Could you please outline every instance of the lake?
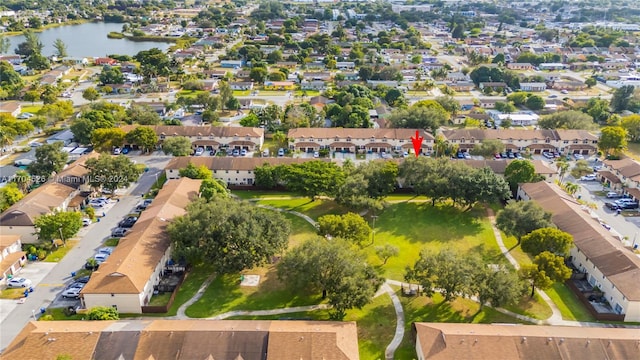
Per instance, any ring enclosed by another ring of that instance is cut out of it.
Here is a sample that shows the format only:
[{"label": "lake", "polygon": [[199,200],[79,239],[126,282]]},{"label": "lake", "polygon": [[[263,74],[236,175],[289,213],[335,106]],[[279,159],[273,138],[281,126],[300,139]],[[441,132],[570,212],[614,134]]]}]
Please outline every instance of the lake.
[{"label": "lake", "polygon": [[[123,24],[119,23],[89,22],[84,24],[63,26],[47,29],[37,34],[44,46],[43,51],[43,55],[48,56],[53,55],[55,51],[53,45],[56,39],[61,38],[66,45],[69,56],[74,57],[103,57],[110,54],[130,55],[132,56],[143,50],[147,50],[155,47],[165,51],[172,44],[163,42],[153,42],[149,41],[141,42],[136,42],[125,39],[110,39],[106,37],[109,32],[121,32]],[[9,52],[13,53],[18,44],[24,42],[24,36],[7,36],[11,44]]]}]

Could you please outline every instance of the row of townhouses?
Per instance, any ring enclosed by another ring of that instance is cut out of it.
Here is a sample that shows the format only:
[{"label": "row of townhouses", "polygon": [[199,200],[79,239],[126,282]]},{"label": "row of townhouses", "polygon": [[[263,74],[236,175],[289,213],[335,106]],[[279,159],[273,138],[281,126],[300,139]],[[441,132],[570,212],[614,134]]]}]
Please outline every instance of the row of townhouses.
[{"label": "row of townhouses", "polygon": [[629,158],[618,160],[605,160],[602,167],[598,172],[598,178],[604,185],[612,190],[628,195],[636,200],[640,200],[640,163],[633,159]]},{"label": "row of townhouses", "polygon": [[[236,149],[240,150],[244,149],[249,151],[260,150],[264,142],[264,129],[259,128],[241,127],[224,127],[202,126],[159,126],[150,126],[158,136],[160,148],[162,146],[162,142],[168,138],[180,136],[190,138],[194,148],[202,147],[207,150],[230,149]],[[126,132],[133,130],[136,126],[132,125],[128,125],[121,128]],[[136,148],[137,144],[125,144],[125,146],[130,146]]]}]

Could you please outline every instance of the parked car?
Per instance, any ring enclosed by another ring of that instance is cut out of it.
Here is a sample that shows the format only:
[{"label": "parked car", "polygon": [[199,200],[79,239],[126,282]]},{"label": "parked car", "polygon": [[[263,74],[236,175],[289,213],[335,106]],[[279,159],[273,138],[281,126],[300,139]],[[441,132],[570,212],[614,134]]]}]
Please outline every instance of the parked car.
[{"label": "parked car", "polygon": [[29,146],[32,147],[39,147],[43,145],[43,143],[37,141],[33,141],[29,143]]},{"label": "parked car", "polygon": [[580,178],[581,181],[595,181],[597,179],[595,174],[587,174],[589,175],[585,175]]},{"label": "parked car", "polygon": [[553,153],[547,152],[543,152],[542,155],[546,158],[550,159],[554,158],[554,157]]},{"label": "parked car", "polygon": [[90,276],[83,276],[76,279],[77,284],[78,283],[85,283],[85,284],[89,282]]},{"label": "parked car", "polygon": [[216,153],[216,151],[215,150],[211,150],[209,153],[210,156],[214,156]]},{"label": "parked car", "polygon": [[98,253],[107,254],[109,255],[113,252],[114,248],[115,247],[103,247],[98,250]]},{"label": "parked car", "polygon": [[92,220],[88,218],[83,218],[82,221],[84,227],[88,226],[92,224]]},{"label": "parked car", "polygon": [[200,147],[198,147],[195,152],[194,155],[197,156],[201,156],[204,152],[204,148]]},{"label": "parked car", "polygon": [[152,203],[152,199],[145,199],[145,200],[137,205],[135,209],[137,210],[135,211],[140,211],[144,210]]},{"label": "parked car", "polygon": [[245,156],[247,155],[247,151],[246,149],[242,149],[240,152],[240,156]]},{"label": "parked car", "polygon": [[515,153],[516,159],[523,159],[522,155],[519,153]]},{"label": "parked car", "polygon": [[495,153],[497,154],[494,154],[495,159],[501,159],[501,155],[499,153]]},{"label": "parked car", "polygon": [[232,152],[232,156],[236,157],[240,155],[240,151],[238,149],[234,149]]},{"label": "parked car", "polygon": [[639,203],[631,199],[627,198],[623,198],[615,201],[615,205],[616,203],[620,209],[635,209],[639,207]]},{"label": "parked car", "polygon": [[278,151],[278,157],[283,157],[285,154],[285,150],[282,148],[281,147]]},{"label": "parked car", "polygon": [[137,217],[131,216],[119,222],[118,226],[122,228],[129,228],[133,227],[133,226],[138,219]]},{"label": "parked car", "polygon": [[101,262],[96,260],[93,264],[88,261],[85,263],[84,268],[87,270],[94,271],[98,269]]},{"label": "parked car", "polygon": [[618,204],[611,202],[606,202],[604,206],[612,210],[616,210],[620,209],[620,206]]},{"label": "parked car", "polygon": [[583,160],[584,158],[584,156],[580,154],[576,153],[573,155],[576,160]]},{"label": "parked car", "polygon": [[68,286],[67,287],[66,289],[78,288],[81,289],[85,286],[86,283],[75,281],[77,282],[74,282]]},{"label": "parked car", "polygon": [[62,297],[64,298],[68,298],[77,299],[79,296],[82,289],[83,288],[70,288],[68,289],[63,291],[62,293]]},{"label": "parked car", "polygon": [[110,254],[102,253],[98,253],[94,255],[94,259],[97,261],[102,262],[106,261]]},{"label": "parked car", "polygon": [[111,232],[111,236],[114,237],[123,237],[129,230],[129,229],[118,227]]},{"label": "parked car", "polygon": [[8,280],[7,283],[7,287],[12,288],[25,288],[33,286],[31,280],[25,278],[19,277],[15,277],[13,278]]},{"label": "parked car", "polygon": [[606,194],[607,199],[608,198],[619,198],[622,196],[616,192],[612,191],[611,191]]},{"label": "parked car", "polygon": [[319,153],[320,152],[316,151],[313,153],[313,157],[315,158],[319,158]]},{"label": "parked car", "polygon": [[115,149],[114,147],[113,154],[114,155],[119,155],[123,152],[122,151],[120,148],[116,147]]},{"label": "parked car", "polygon": [[629,210],[634,209],[638,209],[640,206],[640,204],[637,202],[630,202],[622,204],[622,209]]}]

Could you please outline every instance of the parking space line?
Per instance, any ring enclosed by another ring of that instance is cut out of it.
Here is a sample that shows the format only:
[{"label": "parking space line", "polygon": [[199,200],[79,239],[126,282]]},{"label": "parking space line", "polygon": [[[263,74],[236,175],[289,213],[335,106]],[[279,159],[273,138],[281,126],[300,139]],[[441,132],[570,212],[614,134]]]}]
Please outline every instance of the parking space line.
[{"label": "parking space line", "polygon": [[64,284],[41,284],[43,283],[39,284],[36,286],[51,287],[63,287],[66,285]]}]

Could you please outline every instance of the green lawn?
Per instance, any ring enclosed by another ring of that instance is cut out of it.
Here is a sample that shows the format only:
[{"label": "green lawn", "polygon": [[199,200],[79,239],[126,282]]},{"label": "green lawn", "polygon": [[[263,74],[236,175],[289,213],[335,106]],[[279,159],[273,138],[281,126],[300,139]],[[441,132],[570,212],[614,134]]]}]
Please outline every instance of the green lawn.
[{"label": "green lawn", "polygon": [[0,299],[5,299],[14,300],[19,299],[24,297],[24,293],[25,289],[23,288],[5,288],[7,289],[0,290]]},{"label": "green lawn", "polygon": [[427,249],[435,251],[445,248],[453,248],[463,253],[476,254],[481,256],[485,262],[506,264],[506,259],[501,255],[493,234],[489,221],[484,216],[484,209],[480,208],[465,212],[446,204],[438,204],[434,208],[430,202],[420,203],[404,203],[392,204],[379,214],[375,226],[375,244],[364,248],[369,263],[380,266],[382,262],[375,253],[375,247],[389,243],[398,247],[400,252],[399,256],[391,258],[383,268],[383,275],[388,278],[403,281],[406,267],[413,265],[418,258],[421,249]]},{"label": "green lawn", "polygon": [[40,321],[55,320],[82,320],[87,316],[84,314],[76,314],[68,316],[65,313],[65,308],[48,308],[43,316],[39,318]]},{"label": "green lawn", "polygon": [[290,214],[286,213],[282,213],[285,217],[291,221],[291,233],[289,237],[289,248],[292,248],[303,242],[308,239],[314,237],[317,233],[316,228],[305,220],[297,216]]},{"label": "green lawn", "polygon": [[563,283],[556,283],[550,288],[545,290],[545,291],[559,309],[562,315],[563,319],[568,320],[593,322],[595,320],[588,311],[578,299],[574,293]]},{"label": "green lawn", "polygon": [[179,97],[194,97],[201,93],[208,93],[207,91],[199,90],[179,90],[176,96]]},{"label": "green lawn", "polygon": [[226,320],[314,320],[323,321],[330,320],[330,310],[315,310],[317,311],[300,312],[283,314],[277,315],[255,316],[235,316],[227,318]]},{"label": "green lawn", "polygon": [[294,93],[295,96],[303,96],[312,97],[320,95],[321,92],[317,90],[295,90]]},{"label": "green lawn", "polygon": [[292,197],[298,197],[300,196],[289,192],[268,191],[258,190],[233,190],[232,194],[237,196],[242,199],[246,199],[269,198],[277,198],[281,197],[284,200],[288,199]]},{"label": "green lawn", "polygon": [[104,244],[106,246],[110,246],[114,247],[118,245],[120,239],[118,238],[110,238],[106,240]]},{"label": "green lawn", "polygon": [[501,232],[503,242],[506,248],[509,249],[509,252],[515,259],[519,264],[528,264],[532,262],[532,261],[528,254],[524,253],[521,248],[517,243],[516,237],[512,236],[508,236],[503,232]]},{"label": "green lawn", "polygon": [[267,205],[288,210],[300,212],[305,214],[316,220],[318,217],[329,214],[342,214],[348,211],[334,202],[335,201],[319,199],[312,201],[308,198],[295,198],[297,199],[275,200],[262,200],[257,203]]},{"label": "green lawn", "polygon": [[64,246],[60,246],[55,250],[48,254],[44,260],[42,261],[49,262],[59,262],[75,245],[79,242],[76,240],[68,240]]},{"label": "green lawn", "polygon": [[506,309],[519,314],[531,317],[536,319],[543,320],[548,319],[552,315],[552,311],[548,304],[543,300],[537,292],[532,300],[530,297],[530,292],[526,293],[517,304],[506,306],[502,306]]},{"label": "green lawn", "polygon": [[251,91],[249,90],[233,90],[233,96],[249,96]]},{"label": "green lawn", "polygon": [[33,114],[37,114],[37,112],[41,109],[43,105],[32,105],[28,106],[22,106],[21,111],[23,113],[28,112]]},{"label": "green lawn", "polygon": [[240,287],[240,274],[230,274],[217,276],[200,299],[186,309],[187,316],[194,318],[204,318],[234,310],[250,310],[273,309],[318,304],[322,302],[321,294],[311,294],[303,292],[296,293],[287,287],[277,279],[274,266],[245,271],[245,274],[256,274],[261,276],[260,285],[256,287]]},{"label": "green lawn", "polygon": [[150,300],[148,305],[151,306],[162,306],[167,304],[172,294],[173,293],[167,292],[166,293],[155,295],[152,296]]},{"label": "green lawn", "polygon": [[358,329],[358,342],[360,358],[364,360],[384,359],[384,354],[386,347],[392,340],[395,332],[396,319],[395,312],[391,299],[388,295],[381,295],[360,310],[354,309],[348,311],[344,321],[356,321]]},{"label": "green lawn", "polygon": [[627,147],[627,154],[636,159],[636,160],[640,160],[640,142],[628,142]]}]

